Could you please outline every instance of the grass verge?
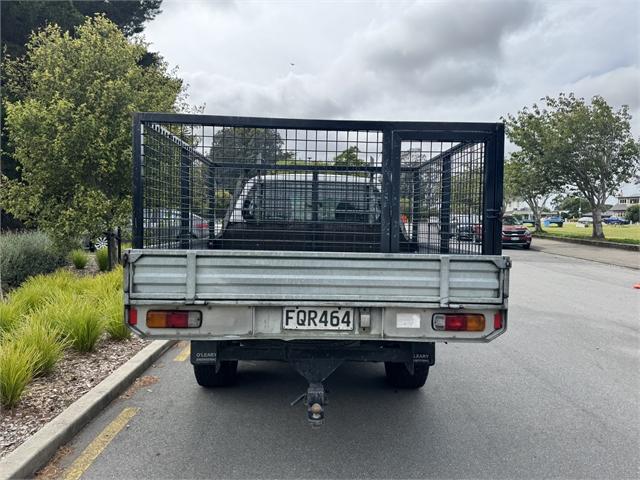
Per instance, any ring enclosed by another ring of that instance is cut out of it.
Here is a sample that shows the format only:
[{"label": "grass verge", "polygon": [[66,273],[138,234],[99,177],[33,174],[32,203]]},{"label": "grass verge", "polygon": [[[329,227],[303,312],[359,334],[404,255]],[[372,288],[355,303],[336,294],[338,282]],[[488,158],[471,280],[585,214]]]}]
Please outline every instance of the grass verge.
[{"label": "grass verge", "polygon": [[[640,224],[635,225],[603,225],[603,229],[605,236],[605,240],[595,240],[598,241],[603,241],[628,244],[640,245]],[[588,240],[592,239],[592,227],[581,228],[572,223],[565,223],[563,227],[547,227],[541,236],[560,237]]]}]

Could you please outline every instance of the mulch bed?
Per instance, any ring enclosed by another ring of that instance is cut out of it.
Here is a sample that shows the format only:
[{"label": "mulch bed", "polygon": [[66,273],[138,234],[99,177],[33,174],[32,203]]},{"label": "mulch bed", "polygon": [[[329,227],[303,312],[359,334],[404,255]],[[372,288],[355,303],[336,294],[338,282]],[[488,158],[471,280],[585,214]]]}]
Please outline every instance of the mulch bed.
[{"label": "mulch bed", "polygon": [[0,409],[0,458],[11,452],[66,408],[123,364],[150,342],[133,336],[127,341],[115,341],[103,338],[93,353],[83,354],[67,350],[52,373],[45,377],[34,379],[27,387],[19,404],[12,410]]}]

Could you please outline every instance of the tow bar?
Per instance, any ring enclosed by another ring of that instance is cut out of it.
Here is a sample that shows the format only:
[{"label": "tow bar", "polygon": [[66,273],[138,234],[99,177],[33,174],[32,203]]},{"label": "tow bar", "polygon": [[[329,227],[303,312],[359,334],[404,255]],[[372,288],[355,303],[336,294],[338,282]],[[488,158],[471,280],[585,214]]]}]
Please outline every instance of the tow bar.
[{"label": "tow bar", "polygon": [[333,373],[338,366],[343,363],[343,359],[333,359],[298,359],[290,362],[297,372],[306,378],[309,383],[307,392],[301,395],[291,403],[292,406],[304,399],[307,407],[307,419],[312,427],[316,428],[324,424],[325,412],[324,406],[328,403],[326,392],[323,381]]}]

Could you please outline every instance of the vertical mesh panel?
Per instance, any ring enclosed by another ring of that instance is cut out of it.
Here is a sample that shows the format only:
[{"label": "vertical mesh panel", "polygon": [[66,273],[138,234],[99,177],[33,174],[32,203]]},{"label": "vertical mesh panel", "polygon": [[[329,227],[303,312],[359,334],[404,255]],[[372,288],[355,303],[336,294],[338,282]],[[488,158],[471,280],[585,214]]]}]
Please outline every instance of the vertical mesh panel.
[{"label": "vertical mesh panel", "polygon": [[416,251],[420,253],[442,253],[461,254],[482,253],[483,190],[484,178],[484,143],[423,142],[404,141],[401,148],[402,169],[400,190],[401,194],[400,202],[403,227],[416,246]]}]

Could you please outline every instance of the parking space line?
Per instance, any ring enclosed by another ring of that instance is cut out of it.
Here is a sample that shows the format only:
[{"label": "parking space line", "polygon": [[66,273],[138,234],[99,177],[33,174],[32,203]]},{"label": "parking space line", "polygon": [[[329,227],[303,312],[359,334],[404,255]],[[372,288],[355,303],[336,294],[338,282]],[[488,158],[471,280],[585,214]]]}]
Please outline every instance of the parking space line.
[{"label": "parking space line", "polygon": [[78,480],[94,461],[116,436],[138,412],[139,408],[128,407],[123,410],[85,449],[64,474],[64,480]]},{"label": "parking space line", "polygon": [[188,343],[186,347],[174,358],[174,361],[179,361],[181,362],[186,360],[190,355],[190,343]]}]

